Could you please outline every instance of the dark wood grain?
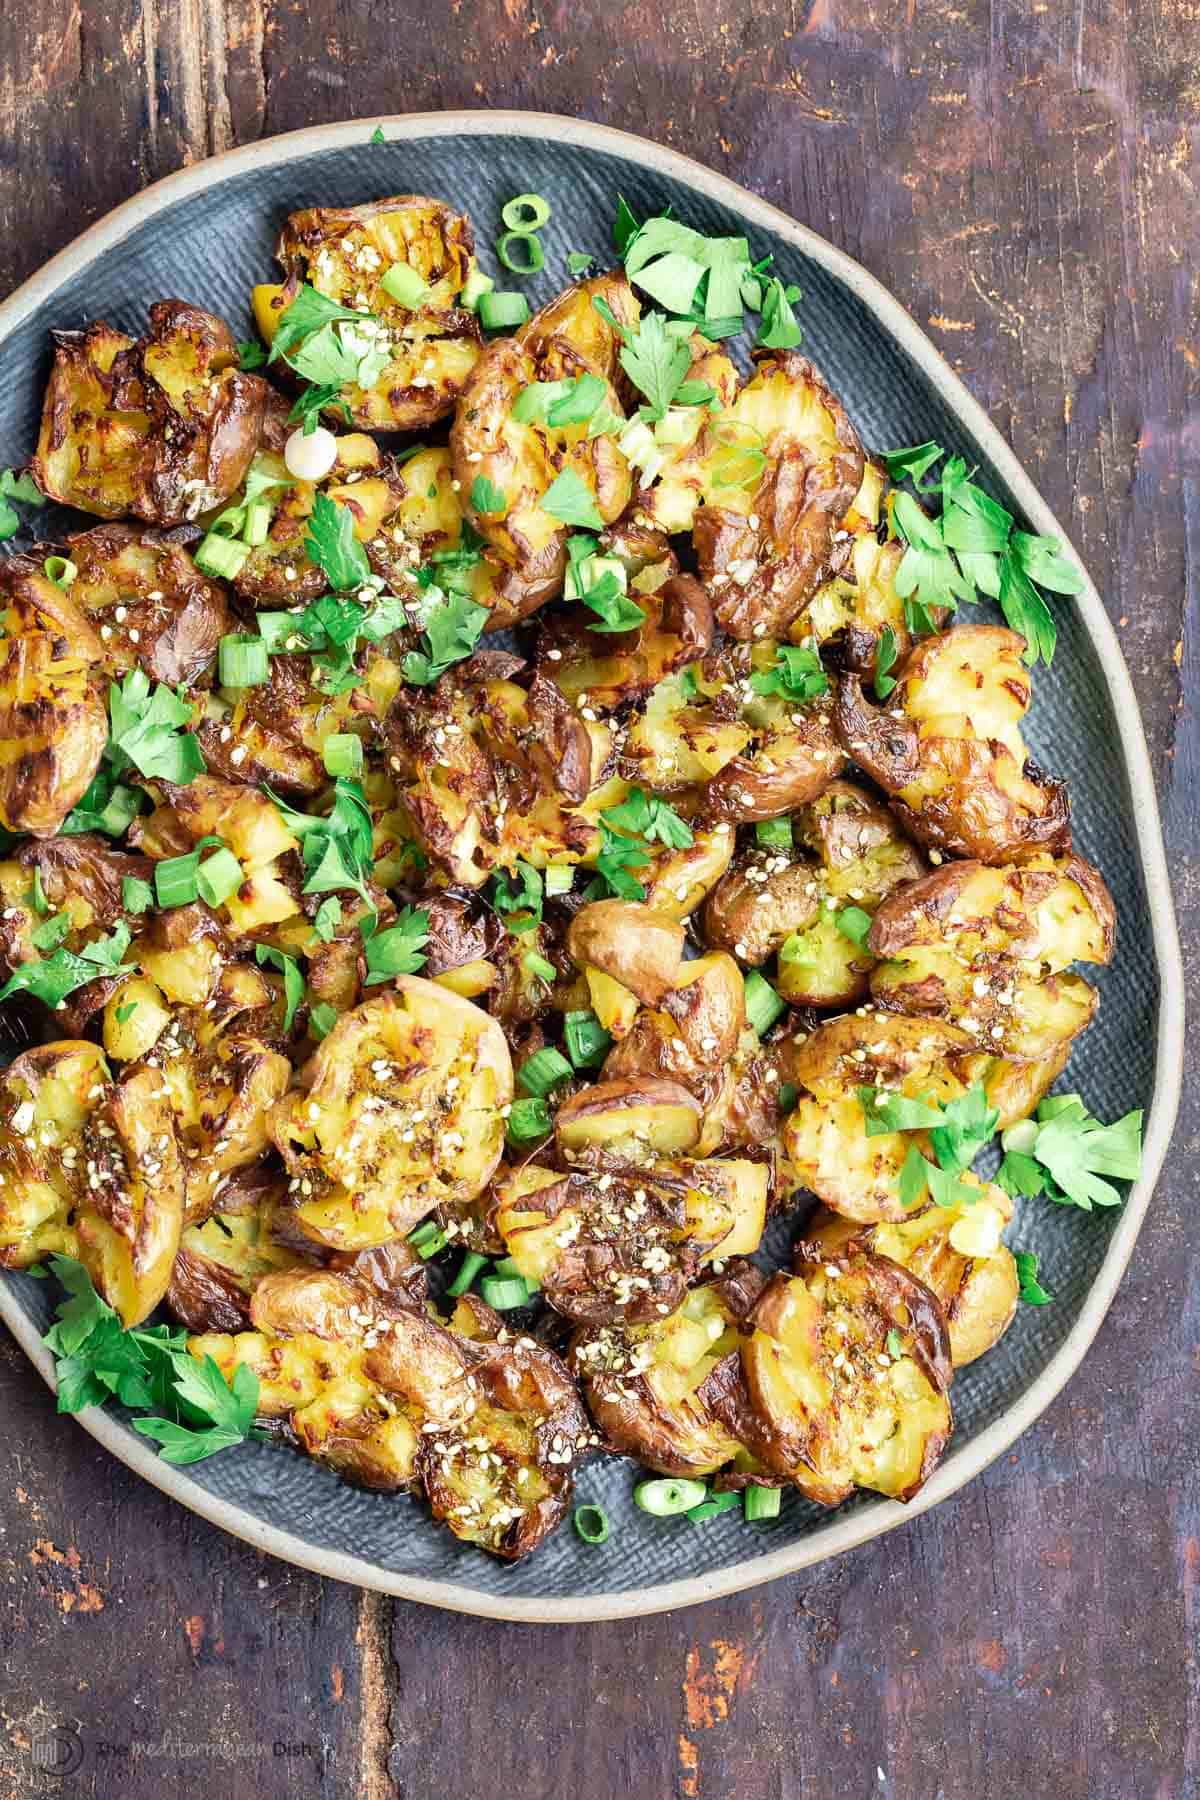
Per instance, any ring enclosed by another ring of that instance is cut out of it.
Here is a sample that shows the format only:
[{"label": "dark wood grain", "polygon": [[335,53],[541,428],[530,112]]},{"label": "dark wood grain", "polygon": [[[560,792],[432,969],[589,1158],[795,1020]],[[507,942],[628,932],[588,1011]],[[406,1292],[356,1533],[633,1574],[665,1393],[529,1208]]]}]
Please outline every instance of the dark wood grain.
[{"label": "dark wood grain", "polygon": [[[0,1795],[244,1796],[563,1792],[588,1800],[792,1800],[793,1796],[966,1800],[1184,1800],[1200,1791],[1200,1334],[1193,1180],[1200,1116],[1188,1097],[1167,1174],[1114,1307],[1083,1369],[1013,1454],[933,1514],[825,1568],[730,1601],[644,1622],[553,1631],[475,1622],[364,1596],[266,1560],[146,1490],[63,1419],[11,1344],[0,1349],[8,1456],[0,1494]],[[13,284],[140,184],[230,144],[332,118],[454,106],[524,106],[592,117],[661,139],[735,176],[861,258],[926,324],[1070,526],[1118,625],[1151,738],[1187,947],[1196,949],[1200,530],[1200,11],[1193,0],[837,0],[595,5],[565,0],[279,0],[27,0],[0,13],[0,290]],[[83,1766],[61,1783],[35,1774],[28,1744],[52,1724],[79,1732]],[[118,1749],[169,1734],[177,1743],[136,1762]]]}]

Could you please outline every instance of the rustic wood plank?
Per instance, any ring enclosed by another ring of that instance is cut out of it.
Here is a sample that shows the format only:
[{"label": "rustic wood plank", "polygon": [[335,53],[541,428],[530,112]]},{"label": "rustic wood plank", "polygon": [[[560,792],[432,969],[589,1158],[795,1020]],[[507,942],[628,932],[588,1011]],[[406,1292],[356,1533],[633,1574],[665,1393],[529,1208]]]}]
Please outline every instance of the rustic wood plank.
[{"label": "rustic wood plank", "polygon": [[[259,1758],[252,1791],[422,1795],[474,1784],[700,1800],[857,1794],[1184,1800],[1200,1782],[1198,1308],[1188,1174],[1200,1120],[1188,1100],[1174,1158],[1116,1303],[1081,1373],[1015,1451],[957,1499],[877,1544],[798,1580],[674,1617],[563,1632],[484,1624],[361,1596],[263,1560],[135,1483],[53,1408],[11,1345],[0,1356],[11,1463],[1,1491],[0,1794],[31,1792],[26,1720],[79,1721],[88,1754],[75,1791],[108,1792],[101,1736],[329,1743],[332,1759]],[[235,141],[343,116],[455,106],[520,105],[589,116],[661,139],[739,178],[856,254],[907,303],[1000,424],[1081,546],[1122,634],[1150,734],[1189,947],[1197,942],[1198,657],[1195,622],[1200,545],[1196,189],[1200,176],[1200,65],[1194,0],[993,0],[759,0],[759,5],[569,7],[561,0],[268,4],[266,0],[118,0],[101,11],[72,0],[35,0],[0,19],[0,289],[12,284],[139,184]],[[174,1759],[121,1768],[128,1797],[249,1792],[243,1769]]]}]

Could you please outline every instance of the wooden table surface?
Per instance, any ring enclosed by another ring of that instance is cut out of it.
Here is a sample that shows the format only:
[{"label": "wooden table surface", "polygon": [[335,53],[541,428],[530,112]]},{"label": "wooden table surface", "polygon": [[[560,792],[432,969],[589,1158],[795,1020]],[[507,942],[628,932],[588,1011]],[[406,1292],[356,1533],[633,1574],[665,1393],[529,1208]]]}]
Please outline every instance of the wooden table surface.
[{"label": "wooden table surface", "polygon": [[[741,1799],[1168,1800],[1200,1793],[1200,1382],[1194,1160],[1199,1114],[1188,1094],[1170,1164],[1115,1305],[1083,1369],[1014,1452],[936,1512],[837,1562],[738,1598],[643,1622],[549,1630],[475,1621],[361,1593],[263,1558],[142,1486],[64,1418],[9,1339],[0,1344],[7,1455],[0,1491],[0,1795],[121,1793],[128,1800],[292,1796],[566,1793],[587,1800]],[[144,183],[228,146],[309,123],[393,111],[509,105],[586,116],[658,138],[739,179],[855,255],[911,308],[1005,433],[1076,540],[1117,622],[1149,731],[1186,944],[1197,942],[1197,572],[1200,567],[1200,5],[1190,0],[713,0],[312,0],[16,0],[0,10],[0,293]],[[37,1772],[30,1745],[57,1727],[82,1766],[61,1780]]]}]

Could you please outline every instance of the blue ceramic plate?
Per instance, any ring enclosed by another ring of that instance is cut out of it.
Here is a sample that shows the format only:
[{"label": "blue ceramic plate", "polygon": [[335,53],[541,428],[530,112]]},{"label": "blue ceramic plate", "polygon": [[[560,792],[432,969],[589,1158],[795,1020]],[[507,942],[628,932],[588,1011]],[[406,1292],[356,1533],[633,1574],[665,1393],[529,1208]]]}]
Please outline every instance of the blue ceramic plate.
[{"label": "blue ceramic plate", "polygon": [[[1180,1083],[1183,982],[1148,757],[1129,676],[1098,596],[1092,587],[1058,606],[1059,648],[1052,671],[1038,670],[1027,735],[1041,764],[1070,780],[1077,846],[1103,870],[1119,907],[1120,945],[1114,965],[1098,972],[1102,1009],[1074,1055],[1069,1078],[1100,1117],[1114,1118],[1135,1104],[1148,1109],[1145,1172],[1122,1210],[1092,1214],[1026,1201],[1019,1241],[1038,1252],[1057,1300],[1049,1308],[1023,1308],[999,1347],[956,1377],[954,1446],[912,1506],[863,1497],[830,1514],[791,1496],[773,1526],[749,1526],[733,1511],[701,1527],[646,1517],[631,1504],[632,1466],[613,1458],[583,1470],[578,1497],[603,1502],[614,1525],[604,1546],[588,1547],[565,1525],[529,1561],[511,1568],[458,1544],[408,1500],[361,1493],[301,1456],[252,1442],[182,1472],[167,1465],[116,1415],[92,1411],[79,1421],[133,1469],[198,1513],[272,1553],[338,1578],[466,1612],[509,1618],[568,1621],[641,1614],[724,1594],[801,1568],[883,1532],[955,1491],[1016,1439],[1076,1369],[1100,1323],[1131,1252],[1172,1127]],[[349,205],[412,190],[441,196],[470,214],[486,247],[508,196],[537,190],[552,203],[544,271],[529,288],[535,303],[565,285],[568,250],[609,258],[615,194],[623,191],[640,217],[667,209],[710,234],[749,234],[755,256],[772,251],[777,272],[803,289],[804,346],[843,401],[868,447],[937,440],[982,468],[982,479],[1028,530],[1066,537],[1001,437],[908,314],[859,265],[749,192],[664,148],[612,130],[540,114],[474,112],[367,120],[295,133],[236,151],[162,181],[96,225],[0,307],[0,466],[26,461],[35,441],[51,330],[102,318],[137,336],[152,298],[177,295],[220,313],[248,338],[250,285],[278,278],[271,250],[285,214],[304,205]],[[0,1313],[49,1382],[52,1362],[38,1342],[50,1314],[46,1284],[14,1275],[0,1281]]]}]

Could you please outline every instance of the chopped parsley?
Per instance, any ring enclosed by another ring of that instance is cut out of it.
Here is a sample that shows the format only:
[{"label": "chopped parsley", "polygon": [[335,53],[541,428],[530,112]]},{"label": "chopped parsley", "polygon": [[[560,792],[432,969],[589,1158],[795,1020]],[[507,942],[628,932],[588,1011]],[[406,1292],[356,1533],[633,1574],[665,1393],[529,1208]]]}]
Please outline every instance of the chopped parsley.
[{"label": "chopped parsley", "polygon": [[1037,1280],[1039,1259],[1037,1253],[1015,1250],[1013,1254],[1019,1285],[1019,1298],[1022,1303],[1039,1306],[1051,1303],[1054,1297]]},{"label": "chopped parsley", "polygon": [[110,739],[106,754],[118,774],[132,766],[143,776],[185,786],[207,769],[197,738],[185,728],[192,722],[193,709],[181,688],[177,694],[161,683],[152,689],[148,675],[138,668],[128,674],[123,682],[109,685]]},{"label": "chopped parsley", "polygon": [[1123,1197],[1112,1180],[1134,1180],[1140,1172],[1142,1110],[1134,1109],[1109,1126],[1092,1117],[1077,1094],[1048,1096],[1039,1104],[1036,1121],[1025,1121],[1004,1134],[1006,1153],[995,1179],[1009,1194],[1038,1195],[1085,1210],[1120,1205]]},{"label": "chopped parsley", "polygon": [[1057,633],[1052,614],[1039,588],[1065,595],[1081,592],[1084,580],[1062,551],[1058,540],[1018,531],[1012,515],[973,481],[965,461],[957,456],[947,459],[938,479],[922,479],[946,454],[941,446],[932,441],[882,455],[893,480],[910,479],[923,496],[940,492],[941,514],[934,520],[904,491],[892,497],[892,522],[906,548],[895,575],[896,592],[904,599],[911,629],[934,629],[930,608],[956,610],[959,601],[972,602],[982,594],[997,601],[1009,626],[1026,639],[1025,662],[1053,661]]},{"label": "chopped parsley", "polygon": [[890,674],[890,670],[896,665],[897,651],[895,632],[890,625],[885,625],[881,631],[877,646],[874,686],[877,698],[883,700],[887,698],[897,685],[896,679]]},{"label": "chopped parsley", "polygon": [[752,690],[762,696],[777,694],[789,701],[806,701],[820,696],[829,690],[829,682],[816,650],[808,646],[784,644],[775,648],[775,665],[770,670],[752,673],[749,678]]},{"label": "chopped parsley", "polygon": [[570,468],[563,468],[539,502],[540,509],[568,525],[594,530],[603,529],[604,521],[597,509],[592,492],[576,471]]},{"label": "chopped parsley", "polygon": [[899,1197],[904,1208],[915,1206],[927,1192],[937,1205],[947,1207],[972,1205],[979,1199],[981,1190],[958,1179],[994,1135],[999,1113],[989,1106],[984,1085],[978,1084],[944,1105],[925,1097],[912,1097],[866,1085],[856,1088],[868,1138],[892,1132],[928,1131],[935,1160],[931,1162],[914,1144],[907,1153],[899,1180]]},{"label": "chopped parsley", "polygon": [[601,820],[611,828],[651,841],[658,841],[670,848],[689,848],[695,840],[690,827],[666,801],[648,794],[641,788],[633,787],[625,801],[601,813]]},{"label": "chopped parsley", "polygon": [[373,832],[371,814],[360,782],[340,776],[335,782],[335,800],[330,814],[324,817],[296,811],[266,788],[265,792],[278,809],[288,829],[300,840],[306,878],[302,891],[307,894],[352,889],[368,907],[374,907],[368,884],[373,868]]},{"label": "chopped parsley", "polygon": [[259,943],[255,948],[256,959],[260,966],[270,966],[282,973],[284,980],[285,1010],[283,1028],[285,1033],[291,1032],[297,1010],[304,997],[305,983],[303,974],[296,960],[277,948]]},{"label": "chopped parsley", "polygon": [[492,903],[498,914],[503,916],[506,928],[512,935],[520,935],[536,928],[543,916],[544,887],[540,872],[522,859],[518,859],[515,870],[517,882],[514,886],[502,873],[495,876]]},{"label": "chopped parsley", "polygon": [[381,931],[372,930],[365,941],[367,972],[364,985],[374,985],[405,973],[416,973],[427,963],[423,948],[428,942],[429,911],[405,906],[397,914],[395,924]]},{"label": "chopped parsley", "polygon": [[86,945],[77,953],[60,946],[46,959],[20,964],[0,990],[0,1002],[17,992],[27,992],[53,1010],[59,1007],[72,992],[103,975],[132,973],[133,965],[123,965],[122,959],[130,944],[132,935],[129,926],[121,921],[111,934]]},{"label": "chopped parsley", "polygon": [[504,492],[486,477],[481,475],[475,478],[472,484],[469,497],[469,503],[472,509],[481,515],[496,516],[504,514],[507,509],[507,498]]},{"label": "chopped parsley", "polygon": [[48,1261],[69,1296],[56,1307],[56,1321],[42,1340],[56,1357],[57,1405],[60,1413],[73,1413],[115,1397],[125,1406],[146,1415],[132,1420],[135,1431],[157,1441],[164,1462],[190,1464],[243,1441],[250,1434],[258,1404],[259,1380],[252,1368],[240,1364],[228,1383],[211,1355],[200,1360],[190,1353],[185,1329],[160,1325],[123,1329],[115,1311],[98,1295],[84,1266],[71,1257],[54,1253]]},{"label": "chopped parsley", "polygon": [[349,507],[334,501],[325,493],[318,491],[315,496],[304,547],[311,560],[320,567],[331,587],[340,592],[358,590],[374,581],[366,555],[354,532],[354,516]]},{"label": "chopped parsley", "polygon": [[45,504],[45,498],[28,472],[18,474],[14,469],[6,468],[0,472],[0,542],[14,536],[21,524],[20,515],[11,503],[16,501],[22,504],[39,508]]}]

